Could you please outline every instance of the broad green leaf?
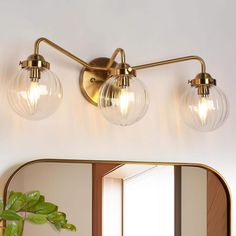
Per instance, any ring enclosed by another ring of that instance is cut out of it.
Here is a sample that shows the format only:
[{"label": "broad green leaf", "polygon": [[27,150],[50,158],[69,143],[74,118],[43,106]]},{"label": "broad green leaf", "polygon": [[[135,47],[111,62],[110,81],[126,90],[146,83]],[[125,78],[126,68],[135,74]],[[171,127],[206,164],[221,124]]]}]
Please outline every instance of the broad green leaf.
[{"label": "broad green leaf", "polygon": [[[41,196],[39,191],[32,191],[30,192],[25,194],[25,207],[24,205],[23,210],[27,210],[37,204],[40,199]],[[43,199],[45,198],[42,195]]]},{"label": "broad green leaf", "polygon": [[60,223],[53,223],[53,224],[58,231],[62,231],[61,230],[62,227]]},{"label": "broad green leaf", "polygon": [[32,222],[30,223],[39,224],[45,224],[47,221],[47,215],[35,214],[31,214],[27,216],[26,220]]},{"label": "broad green leaf", "polygon": [[53,212],[57,211],[58,207],[52,203],[46,202],[40,202],[34,206],[31,210],[31,212],[38,214],[43,214],[47,215]]},{"label": "broad green leaf", "polygon": [[62,230],[61,229],[61,228],[70,230],[71,231],[76,231],[76,227],[74,225],[70,224],[67,223],[66,214],[62,212],[54,212],[50,214],[49,214],[47,218],[49,222],[50,222],[55,226],[58,231]]},{"label": "broad green leaf", "polygon": [[40,195],[40,197],[38,201],[38,203],[41,202],[45,202],[45,197],[42,195]]},{"label": "broad green leaf", "polygon": [[22,209],[28,212],[34,212],[35,206],[40,203],[45,202],[45,197],[42,195],[41,194],[39,198],[37,202],[36,200],[34,204],[32,201],[31,205],[32,203],[32,206],[28,207],[27,206]]},{"label": "broad green leaf", "polygon": [[77,227],[72,224],[65,224],[61,226],[63,227],[61,228],[66,229],[72,231],[74,231],[75,233],[76,229],[76,228]]},{"label": "broad green leaf", "polygon": [[19,211],[22,208],[25,203],[25,197],[23,193],[19,192],[11,192],[8,199],[6,204],[6,208],[4,209],[9,210]]},{"label": "broad green leaf", "polygon": [[14,221],[22,220],[22,217],[15,212],[16,211],[10,210],[5,210],[1,213],[0,217],[5,220]]},{"label": "broad green leaf", "polygon": [[48,221],[50,221],[52,223],[60,223],[62,226],[62,224],[66,224],[67,222],[66,218],[66,214],[62,212],[54,212],[50,214],[47,216]]},{"label": "broad green leaf", "polygon": [[18,221],[17,222],[17,234],[18,236],[22,236],[24,228],[24,220],[23,219]]},{"label": "broad green leaf", "polygon": [[10,224],[7,224],[4,234],[4,236],[18,236],[17,228],[18,228],[16,223],[14,222]]},{"label": "broad green leaf", "polygon": [[30,191],[32,192],[25,193],[26,199],[28,201],[34,200],[38,200],[40,197],[41,196],[39,191]]}]

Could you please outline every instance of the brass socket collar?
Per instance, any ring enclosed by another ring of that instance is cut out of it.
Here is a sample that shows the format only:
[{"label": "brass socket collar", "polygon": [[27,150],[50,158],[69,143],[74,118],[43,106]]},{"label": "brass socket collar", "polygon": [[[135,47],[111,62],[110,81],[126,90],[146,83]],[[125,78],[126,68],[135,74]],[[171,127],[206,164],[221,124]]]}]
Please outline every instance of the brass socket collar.
[{"label": "brass socket collar", "polygon": [[194,79],[190,81],[187,82],[190,84],[192,85],[190,86],[198,87],[204,85],[209,86],[213,85],[216,86],[216,80],[212,78],[210,74],[206,73],[200,73],[196,75],[195,79]]},{"label": "brass socket collar", "polygon": [[132,69],[133,68],[129,65],[125,63],[122,63],[118,64],[115,68],[111,68],[109,72],[110,75],[114,75],[117,76],[121,75],[136,76],[136,71]]},{"label": "brass socket collar", "polygon": [[33,67],[46,69],[50,69],[50,63],[46,61],[45,61],[44,57],[38,54],[32,54],[34,55],[30,55],[27,59],[28,60],[22,61],[20,62],[21,68],[27,68],[27,67],[31,68]]}]

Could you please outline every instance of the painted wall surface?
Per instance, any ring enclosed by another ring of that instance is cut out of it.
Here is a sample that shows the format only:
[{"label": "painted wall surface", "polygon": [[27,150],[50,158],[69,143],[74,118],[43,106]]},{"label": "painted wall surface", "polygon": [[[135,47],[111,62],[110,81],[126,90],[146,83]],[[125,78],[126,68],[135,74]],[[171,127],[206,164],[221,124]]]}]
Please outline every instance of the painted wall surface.
[{"label": "painted wall surface", "polygon": [[[235,74],[236,56],[236,17],[235,13],[236,1],[230,0],[167,0],[163,1],[151,0],[144,1],[140,0],[119,1],[103,0],[51,0],[38,2],[26,0],[1,0],[0,5],[0,115],[1,119],[0,138],[1,162],[0,166],[1,182],[1,188],[12,170],[21,164],[30,160],[38,158],[104,159],[121,160],[132,160],[185,162],[202,163],[213,167],[223,175],[228,183],[232,192],[233,206],[233,217],[236,215],[236,177],[235,172],[236,160],[235,156],[236,122],[235,90],[236,84]],[[137,76],[145,83],[150,95],[150,106],[146,116],[135,125],[128,127],[117,127],[107,122],[100,114],[97,108],[87,103],[79,90],[78,79],[81,66],[46,46],[42,46],[41,51],[47,60],[51,62],[51,68],[60,77],[64,90],[64,99],[58,111],[46,120],[35,122],[25,120],[15,114],[10,108],[7,102],[6,93],[7,82],[17,74],[19,61],[25,59],[32,51],[34,40],[41,36],[46,36],[87,61],[100,56],[110,56],[116,47],[122,47],[126,49],[128,62],[131,65],[193,54],[199,55],[206,59],[208,71],[217,79],[219,85],[226,93],[231,105],[229,118],[223,127],[211,133],[201,133],[191,130],[183,124],[179,111],[179,99],[181,94],[187,86],[186,80],[191,79],[200,71],[197,63],[191,62],[140,71]],[[235,218],[233,218],[233,236],[236,236]]]}]

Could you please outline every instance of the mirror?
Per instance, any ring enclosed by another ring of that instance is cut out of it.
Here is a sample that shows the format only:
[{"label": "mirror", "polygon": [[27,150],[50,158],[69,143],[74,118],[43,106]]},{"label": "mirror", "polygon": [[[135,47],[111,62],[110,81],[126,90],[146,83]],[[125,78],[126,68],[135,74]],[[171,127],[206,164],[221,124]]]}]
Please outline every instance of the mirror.
[{"label": "mirror", "polygon": [[[60,210],[66,212],[68,220],[77,226],[77,232],[62,231],[61,235],[66,236],[78,235],[85,236],[141,236],[145,235],[152,236],[218,236],[230,236],[230,196],[226,184],[218,174],[206,167],[199,165],[167,163],[153,163],[111,162],[99,161],[37,160],[20,167],[11,177],[5,187],[5,197],[8,191],[28,192],[34,190],[39,190],[48,200],[57,203]],[[38,236],[45,235],[49,236],[60,235],[50,225],[37,225],[26,223],[24,232],[24,236]]]}]

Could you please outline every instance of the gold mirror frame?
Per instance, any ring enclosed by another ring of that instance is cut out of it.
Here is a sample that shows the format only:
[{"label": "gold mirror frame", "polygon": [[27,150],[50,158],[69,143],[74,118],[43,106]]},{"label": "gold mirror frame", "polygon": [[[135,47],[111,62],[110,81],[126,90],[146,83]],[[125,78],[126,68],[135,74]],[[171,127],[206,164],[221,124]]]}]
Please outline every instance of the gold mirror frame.
[{"label": "gold mirror frame", "polygon": [[6,183],[4,187],[3,198],[4,205],[6,203],[7,195],[7,191],[11,181],[18,172],[25,167],[31,165],[38,163],[79,163],[90,164],[94,163],[107,164],[143,164],[150,165],[171,166],[181,166],[192,167],[196,167],[204,169],[213,173],[217,176],[221,183],[225,191],[227,199],[227,204],[228,208],[227,215],[227,227],[228,235],[231,236],[232,234],[231,215],[232,217],[231,206],[231,200],[232,198],[230,190],[228,185],[222,175],[217,171],[211,167],[204,164],[192,163],[167,162],[159,162],[131,161],[123,161],[101,160],[87,160],[67,159],[35,159],[37,160],[30,161],[25,163],[19,167],[11,174]]}]

